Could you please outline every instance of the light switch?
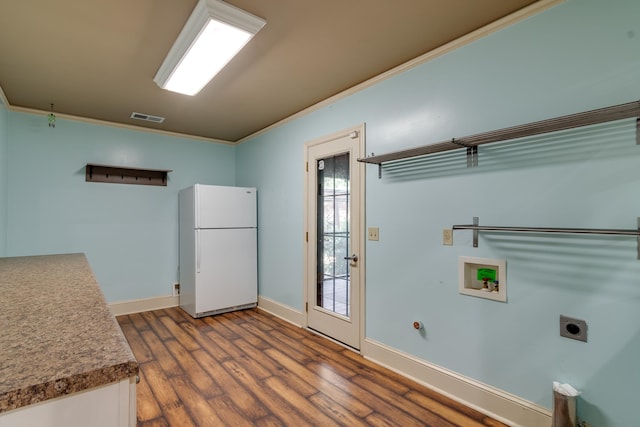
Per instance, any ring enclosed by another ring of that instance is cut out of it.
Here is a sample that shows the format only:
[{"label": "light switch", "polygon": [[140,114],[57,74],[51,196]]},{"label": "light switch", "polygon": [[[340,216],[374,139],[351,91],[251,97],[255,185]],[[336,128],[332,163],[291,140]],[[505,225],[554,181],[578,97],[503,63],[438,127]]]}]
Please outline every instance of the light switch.
[{"label": "light switch", "polygon": [[379,239],[379,228],[377,227],[369,227],[368,230],[368,240],[373,241],[378,241]]}]

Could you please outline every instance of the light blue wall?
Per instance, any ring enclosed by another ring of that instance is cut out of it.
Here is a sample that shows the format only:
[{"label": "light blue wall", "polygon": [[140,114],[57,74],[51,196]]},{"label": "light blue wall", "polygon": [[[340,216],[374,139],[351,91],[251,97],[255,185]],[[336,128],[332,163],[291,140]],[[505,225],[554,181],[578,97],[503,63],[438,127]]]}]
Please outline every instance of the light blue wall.
[{"label": "light blue wall", "polygon": [[7,211],[6,201],[7,185],[7,165],[8,129],[8,124],[7,117],[8,113],[6,107],[0,99],[0,256],[5,256],[6,252],[6,235],[7,225],[6,221]]},{"label": "light blue wall", "polygon": [[[178,276],[178,217],[177,194],[180,189],[198,182],[208,184],[233,185],[235,180],[235,148],[230,146],[60,119],[54,129],[48,127],[46,117],[9,111],[8,156],[8,172],[9,180],[7,200],[8,212],[7,255],[12,256],[75,252],[85,252],[107,299],[111,302],[170,295]],[[85,163],[94,163],[146,168],[170,169],[168,187],[110,184],[85,182]]]},{"label": "light blue wall", "polygon": [[[636,228],[640,209],[640,147],[635,144],[634,125],[626,121],[504,144],[480,148],[480,167],[467,170],[463,156],[447,154],[434,157],[415,167],[385,168],[383,180],[377,180],[377,167],[367,166],[366,225],[380,227],[380,242],[368,242],[366,257],[366,336],[550,409],[552,380],[571,383],[583,392],[578,404],[579,416],[595,426],[624,427],[637,424],[637,386],[640,382],[637,360],[640,348],[640,268],[635,241],[631,238],[481,234],[479,249],[472,248],[470,232],[456,231],[454,246],[441,246],[442,229],[470,222],[474,215],[487,225],[611,228]],[[237,152],[237,183],[260,188],[260,294],[301,311],[303,294],[303,143],[365,121],[367,150],[377,154],[552,117],[638,100],[640,83],[640,3],[636,0],[569,0],[563,4],[241,144]],[[508,303],[501,303],[457,294],[458,256],[498,258],[507,260]],[[559,316],[563,314],[588,320],[589,343],[559,338]],[[412,320],[421,320],[426,326],[424,337],[411,329]]]}]

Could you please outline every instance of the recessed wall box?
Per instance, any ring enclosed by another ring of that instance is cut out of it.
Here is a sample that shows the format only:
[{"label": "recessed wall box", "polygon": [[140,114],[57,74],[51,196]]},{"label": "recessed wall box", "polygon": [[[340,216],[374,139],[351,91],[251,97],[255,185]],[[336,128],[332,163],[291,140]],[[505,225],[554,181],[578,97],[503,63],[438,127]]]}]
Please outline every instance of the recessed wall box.
[{"label": "recessed wall box", "polygon": [[459,293],[462,294],[504,302],[506,302],[506,260],[500,260],[470,257],[459,257]]}]

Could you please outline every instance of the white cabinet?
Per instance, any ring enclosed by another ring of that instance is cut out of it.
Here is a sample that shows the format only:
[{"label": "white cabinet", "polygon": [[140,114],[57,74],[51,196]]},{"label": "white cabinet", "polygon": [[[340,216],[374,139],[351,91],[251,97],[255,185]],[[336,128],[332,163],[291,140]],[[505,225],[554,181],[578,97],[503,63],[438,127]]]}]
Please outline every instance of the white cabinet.
[{"label": "white cabinet", "polygon": [[97,427],[136,427],[136,384],[135,377],[128,379],[65,396],[24,407],[0,414],[0,427]]}]

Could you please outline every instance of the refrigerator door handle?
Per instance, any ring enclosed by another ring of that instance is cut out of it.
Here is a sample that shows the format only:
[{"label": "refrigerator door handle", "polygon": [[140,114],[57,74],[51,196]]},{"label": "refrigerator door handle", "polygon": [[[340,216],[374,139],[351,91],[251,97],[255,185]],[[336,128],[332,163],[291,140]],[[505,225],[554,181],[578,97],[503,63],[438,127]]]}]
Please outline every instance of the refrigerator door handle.
[{"label": "refrigerator door handle", "polygon": [[201,247],[200,230],[195,230],[196,236],[196,273],[199,274],[200,272],[201,252]]},{"label": "refrigerator door handle", "polygon": [[200,228],[199,209],[200,209],[199,202],[199,187],[196,183],[196,185],[194,185],[194,213],[193,211],[194,217],[194,223],[196,228]]}]

